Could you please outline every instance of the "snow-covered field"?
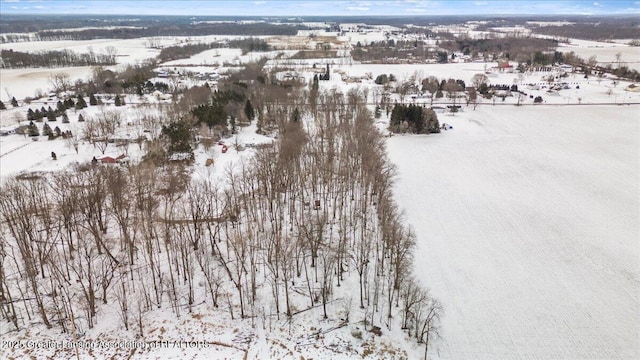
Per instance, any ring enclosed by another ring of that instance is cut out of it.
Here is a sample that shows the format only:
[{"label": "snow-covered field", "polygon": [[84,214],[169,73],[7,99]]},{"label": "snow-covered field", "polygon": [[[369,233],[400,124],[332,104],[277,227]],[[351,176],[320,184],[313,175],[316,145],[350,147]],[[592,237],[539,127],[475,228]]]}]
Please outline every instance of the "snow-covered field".
[{"label": "snow-covered field", "polygon": [[640,273],[639,266],[640,144],[639,106],[528,107],[522,108],[481,106],[475,111],[469,110],[455,116],[441,115],[439,120],[452,125],[453,129],[438,135],[391,137],[388,142],[389,157],[398,167],[396,198],[418,236],[415,273],[445,304],[442,339],[434,346],[441,359],[636,359],[640,357]]},{"label": "snow-covered field", "polygon": [[0,75],[2,90],[0,93],[0,100],[6,103],[13,97],[20,100],[26,97],[33,97],[39,90],[46,95],[52,86],[50,79],[53,75],[61,72],[69,75],[69,79],[72,83],[79,79],[84,80],[89,79],[92,73],[92,67],[88,66],[82,66],[78,67],[54,68],[37,68],[15,69],[0,69]]},{"label": "snow-covered field", "polygon": [[256,61],[264,57],[269,58],[274,58],[280,54],[292,55],[298,51],[287,50],[264,52],[250,52],[243,55],[241,49],[227,48],[219,48],[204,51],[188,58],[170,61],[162,64],[163,67],[196,65],[203,66],[219,66],[225,63],[242,64]]},{"label": "snow-covered field", "polygon": [[[161,52],[150,45],[159,46],[170,46],[182,43],[204,43],[241,38],[241,36],[203,36],[195,37],[174,36],[170,37],[162,37],[131,39],[63,40],[57,41],[41,41],[10,43],[0,44],[0,49],[28,52],[69,50],[80,53],[87,53],[90,49],[96,53],[105,54],[107,46],[116,48],[118,66],[106,67],[110,69],[120,69],[129,64],[136,64],[155,57]],[[92,67],[88,66],[78,67],[50,68],[0,69],[0,77],[2,81],[2,88],[0,94],[0,99],[6,103],[13,96],[20,100],[28,96],[33,97],[36,90],[41,89],[45,94],[51,86],[49,79],[52,74],[63,72],[69,74],[71,83],[78,79],[87,80],[91,75]],[[230,62],[237,58],[246,61],[258,58],[262,55],[251,53],[241,57],[241,50],[235,49],[216,49],[221,56],[214,57],[215,50],[208,54],[199,54],[195,56],[197,61],[178,60],[175,64],[173,62],[168,65],[193,64],[199,64],[212,65],[216,63]]]},{"label": "snow-covered field", "polygon": [[98,54],[106,52],[106,47],[113,47],[117,49],[117,62],[120,64],[134,64],[154,57],[158,55],[160,51],[156,49],[149,48],[150,40],[153,40],[155,44],[165,46],[172,45],[178,41],[177,37],[165,37],[156,39],[143,38],[133,39],[112,39],[78,40],[40,41],[30,42],[8,43],[0,44],[0,49],[4,50],[13,49],[14,51],[29,52],[70,50],[79,53],[86,53],[90,50]]},{"label": "snow-covered field", "polygon": [[620,60],[621,64],[633,69],[640,71],[640,47],[633,47],[626,44],[628,43],[604,42],[600,42],[575,39],[571,39],[570,44],[562,44],[558,47],[558,51],[566,53],[573,52],[577,55],[585,60],[592,56],[596,56],[596,60],[602,65],[605,66],[611,63],[614,68],[617,66],[617,61],[616,54],[620,53]]}]

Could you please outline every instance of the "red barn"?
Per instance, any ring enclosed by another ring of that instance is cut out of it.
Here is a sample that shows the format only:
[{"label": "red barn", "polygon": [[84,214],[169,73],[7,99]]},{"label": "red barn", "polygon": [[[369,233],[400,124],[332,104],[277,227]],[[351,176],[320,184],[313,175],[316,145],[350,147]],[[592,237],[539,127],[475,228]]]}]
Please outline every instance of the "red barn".
[{"label": "red barn", "polygon": [[102,163],[114,164],[119,162],[126,157],[124,154],[121,155],[115,158],[108,156],[104,156],[98,159],[97,160]]}]

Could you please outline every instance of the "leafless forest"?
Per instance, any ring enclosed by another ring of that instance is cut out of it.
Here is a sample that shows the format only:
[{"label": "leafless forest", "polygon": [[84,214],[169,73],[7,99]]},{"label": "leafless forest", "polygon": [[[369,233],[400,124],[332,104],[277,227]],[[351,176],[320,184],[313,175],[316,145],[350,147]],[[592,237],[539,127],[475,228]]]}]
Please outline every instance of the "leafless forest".
[{"label": "leafless forest", "polygon": [[[339,318],[342,324],[361,323],[368,330],[400,326],[427,349],[430,338],[438,335],[438,321],[443,308],[411,275],[415,235],[406,226],[390,192],[395,171],[386,158],[384,141],[373,125],[373,116],[365,107],[367,91],[353,90],[347,94],[314,90],[294,93],[294,98],[271,91],[268,100],[253,97],[263,125],[276,129],[278,140],[273,146],[260,149],[252,159],[227,170],[225,181],[195,180],[185,165],[155,165],[149,161],[123,167],[83,165],[74,170],[7,181],[0,199],[0,213],[5,231],[1,233],[0,294],[2,316],[18,330],[38,323],[72,334],[81,334],[101,321],[115,321],[101,316],[101,307],[109,304],[118,308],[121,327],[145,337],[144,316],[152,309],[165,308],[179,318],[199,304],[208,303],[228,313],[237,321],[250,321],[253,326],[267,326],[267,318],[291,318],[311,307],[322,307],[324,318]],[[359,286],[353,289],[351,299],[336,299],[333,291],[348,281]],[[300,110],[291,103],[306,103]]]}]

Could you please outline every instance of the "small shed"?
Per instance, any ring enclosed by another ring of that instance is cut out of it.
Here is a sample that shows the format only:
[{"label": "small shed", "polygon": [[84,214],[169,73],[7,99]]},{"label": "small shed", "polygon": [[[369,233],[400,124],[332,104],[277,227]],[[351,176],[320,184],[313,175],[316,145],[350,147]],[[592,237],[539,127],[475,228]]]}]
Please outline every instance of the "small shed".
[{"label": "small shed", "polygon": [[100,158],[96,159],[101,163],[112,164],[118,163],[126,157],[124,154],[121,154],[121,155],[114,158],[115,157],[108,156],[104,156]]}]

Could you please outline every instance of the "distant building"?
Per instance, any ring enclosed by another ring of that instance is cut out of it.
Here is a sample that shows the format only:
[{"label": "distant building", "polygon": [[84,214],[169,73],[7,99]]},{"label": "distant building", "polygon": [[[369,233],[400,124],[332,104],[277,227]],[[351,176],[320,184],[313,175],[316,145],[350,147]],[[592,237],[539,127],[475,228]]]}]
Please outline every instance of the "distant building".
[{"label": "distant building", "polygon": [[509,63],[509,60],[499,60],[498,63],[498,69],[501,71],[509,70],[513,70],[513,66]]},{"label": "distant building", "polygon": [[122,160],[126,158],[127,157],[123,154],[117,157],[105,156],[97,159],[100,163],[113,164],[121,162]]},{"label": "distant building", "polygon": [[17,129],[12,127],[6,127],[0,129],[0,136],[7,136],[11,134],[15,134],[17,131]]}]

